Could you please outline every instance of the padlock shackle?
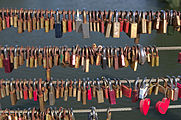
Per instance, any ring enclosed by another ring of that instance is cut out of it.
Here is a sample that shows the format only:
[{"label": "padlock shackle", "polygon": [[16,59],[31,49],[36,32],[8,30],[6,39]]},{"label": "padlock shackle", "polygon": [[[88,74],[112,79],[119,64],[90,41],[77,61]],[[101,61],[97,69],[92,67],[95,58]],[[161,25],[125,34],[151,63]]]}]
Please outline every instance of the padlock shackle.
[{"label": "padlock shackle", "polygon": [[166,78],[168,78],[169,82],[170,80],[171,86],[172,91],[173,89],[173,81],[170,76],[167,75]]}]

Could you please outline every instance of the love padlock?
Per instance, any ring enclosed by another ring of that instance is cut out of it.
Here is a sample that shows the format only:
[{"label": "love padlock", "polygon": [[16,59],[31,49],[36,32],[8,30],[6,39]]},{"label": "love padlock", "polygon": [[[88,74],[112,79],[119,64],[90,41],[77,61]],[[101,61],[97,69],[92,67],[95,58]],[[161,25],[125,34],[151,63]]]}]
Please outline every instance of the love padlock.
[{"label": "love padlock", "polygon": [[131,87],[131,83],[127,78],[126,80],[128,84],[129,82],[129,86],[123,85],[122,83],[122,91],[123,95],[129,98],[131,97],[132,88]]}]

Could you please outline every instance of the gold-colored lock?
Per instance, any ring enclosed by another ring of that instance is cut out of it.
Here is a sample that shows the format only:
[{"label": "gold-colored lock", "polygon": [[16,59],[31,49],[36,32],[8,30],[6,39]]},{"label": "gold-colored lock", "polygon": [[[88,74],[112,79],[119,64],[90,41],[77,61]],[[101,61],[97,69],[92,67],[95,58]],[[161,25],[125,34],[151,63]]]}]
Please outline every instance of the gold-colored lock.
[{"label": "gold-colored lock", "polygon": [[23,13],[22,8],[19,13],[18,26],[18,33],[22,33],[23,31],[23,20],[21,16],[22,16],[22,11]]},{"label": "gold-colored lock", "polygon": [[27,19],[26,18],[27,10],[24,10],[23,17],[23,31],[26,31],[27,29]]},{"label": "gold-colored lock", "polygon": [[180,12],[178,11],[179,12],[175,11],[176,17],[175,23],[175,27],[177,31],[180,31],[181,24],[180,17]]},{"label": "gold-colored lock", "polygon": [[48,10],[46,10],[46,14],[45,23],[45,32],[49,32],[50,23],[49,20],[48,14],[49,14]]},{"label": "gold-colored lock", "polygon": [[43,59],[43,68],[45,69],[47,66],[47,61],[46,52],[46,48],[44,48]]},{"label": "gold-colored lock", "polygon": [[111,57],[110,52],[110,48],[107,48],[107,56],[108,68],[111,68]]},{"label": "gold-colored lock", "polygon": [[2,12],[2,28],[3,30],[6,29],[6,25],[5,12],[4,14],[5,10],[3,7]]},{"label": "gold-colored lock", "polygon": [[18,50],[18,46],[16,46],[16,48],[14,50],[14,69],[18,69],[19,63],[19,57]]},{"label": "gold-colored lock", "polygon": [[13,16],[14,22],[14,27],[17,28],[17,23],[18,25],[17,21],[18,21],[17,9],[15,9],[14,12],[14,18]]},{"label": "gold-colored lock", "polygon": [[27,49],[27,53],[26,62],[26,67],[29,67],[29,60],[30,56],[29,53],[30,55],[29,51],[30,53],[29,47],[25,48]]},{"label": "gold-colored lock", "polygon": [[148,83],[149,84],[149,88],[148,95],[151,95],[153,91],[153,87],[152,78],[151,78]]},{"label": "gold-colored lock", "polygon": [[[131,65],[130,65],[133,70],[136,71],[137,70],[138,62],[138,52],[137,47],[134,46],[132,50],[132,61]],[[133,54],[135,50],[135,57],[133,57]]]},{"label": "gold-colored lock", "polygon": [[102,56],[101,52],[102,48],[100,46],[98,53],[97,52],[96,62],[96,66],[99,66],[101,63],[101,54]]},{"label": "gold-colored lock", "polygon": [[83,47],[82,49],[81,62],[81,66],[83,66],[84,68],[85,64],[85,57],[84,53],[85,51]]},{"label": "gold-colored lock", "polygon": [[150,34],[151,34],[152,30],[152,21],[151,16],[153,15],[151,11],[147,13],[149,15],[146,15],[150,17],[148,17],[147,26],[147,33]]},{"label": "gold-colored lock", "polygon": [[96,32],[96,24],[95,15],[95,11],[92,11],[93,19],[92,21],[93,25],[93,31]]},{"label": "gold-colored lock", "polygon": [[77,52],[75,56],[75,68],[79,68],[80,62],[80,56],[79,51],[81,50],[77,50]]},{"label": "gold-colored lock", "polygon": [[130,28],[129,29],[128,36],[131,38],[137,38],[137,33],[138,25],[135,21],[135,11],[133,11],[132,14],[132,21],[131,21],[129,26]]},{"label": "gold-colored lock", "polygon": [[75,12],[76,11],[72,10],[72,27],[74,32],[76,30],[75,19]]},{"label": "gold-colored lock", "polygon": [[150,63],[151,67],[154,67],[155,65],[155,61],[154,48],[153,47],[149,48],[151,49],[151,62]]},{"label": "gold-colored lock", "polygon": [[113,12],[109,11],[109,20],[108,20],[105,33],[105,37],[108,38],[110,37],[111,30],[112,24],[111,20],[112,18],[112,13]]},{"label": "gold-colored lock", "polygon": [[129,66],[128,55],[128,49],[129,47],[128,46],[124,48],[124,55],[125,67],[128,67]]},{"label": "gold-colored lock", "polygon": [[53,53],[54,59],[54,65],[57,66],[58,66],[58,64],[59,54],[57,54],[57,50],[58,52],[59,50],[57,46],[56,49],[55,47],[53,51],[55,52]]},{"label": "gold-colored lock", "polygon": [[167,21],[166,12],[164,11],[162,12],[163,16],[163,17],[160,23],[160,29],[159,27],[160,31],[159,29],[160,33],[167,33]]},{"label": "gold-colored lock", "polygon": [[86,48],[86,57],[85,68],[85,72],[89,72],[89,62],[90,60],[89,59],[88,48]]},{"label": "gold-colored lock", "polygon": [[65,64],[70,64],[70,54],[67,48],[66,47],[65,54],[65,58],[64,61],[65,59]]},{"label": "gold-colored lock", "polygon": [[151,61],[151,53],[149,52],[150,48],[148,47],[146,47],[146,49],[147,61],[149,64]]},{"label": "gold-colored lock", "polygon": [[2,17],[0,15],[0,31],[2,31]]},{"label": "gold-colored lock", "polygon": [[63,14],[62,25],[63,33],[66,33],[67,31],[67,21],[65,15],[65,10],[63,10]]},{"label": "gold-colored lock", "polygon": [[45,25],[44,26],[45,22],[44,24],[45,20],[44,15],[42,15],[46,12],[43,10],[41,10],[41,14],[40,23],[41,29],[43,29]]},{"label": "gold-colored lock", "polygon": [[[29,87],[28,91],[29,99],[32,99],[33,97],[33,89],[31,84],[32,80],[31,79],[28,83],[28,89]],[[35,82],[34,81],[34,83],[35,83]]]},{"label": "gold-colored lock", "polygon": [[65,81],[61,80],[61,84],[60,93],[60,97],[63,98],[64,94],[64,82]]},{"label": "gold-colored lock", "polygon": [[32,10],[28,10],[28,18],[27,23],[28,21],[28,27],[27,25],[28,29],[28,32],[32,32],[32,21],[31,16]]},{"label": "gold-colored lock", "polygon": [[38,66],[38,62],[37,51],[37,47],[34,52],[34,67],[37,68]]},{"label": "gold-colored lock", "polygon": [[53,30],[54,28],[55,23],[55,19],[53,15],[54,13],[54,12],[51,8],[50,15],[50,30]]},{"label": "gold-colored lock", "polygon": [[24,56],[22,48],[23,50],[23,46],[21,46],[20,51],[19,60],[19,64],[20,66],[24,64]]},{"label": "gold-colored lock", "polygon": [[99,13],[100,12],[96,11],[96,22],[97,32],[100,32],[100,22]]},{"label": "gold-colored lock", "polygon": [[37,24],[36,22],[37,30],[40,30],[40,20],[39,16],[40,18],[39,14],[40,16],[40,10],[37,10],[36,18],[37,20],[36,19]]},{"label": "gold-colored lock", "polygon": [[93,23],[92,18],[92,14],[90,10],[89,13],[89,31],[93,31],[93,30],[92,21]]},{"label": "gold-colored lock", "polygon": [[1,46],[0,47],[0,68],[3,68],[5,66],[3,64],[4,54],[2,53]]},{"label": "gold-colored lock", "polygon": [[154,46],[155,52],[155,66],[158,67],[159,65],[159,60],[158,49],[155,47]]},{"label": "gold-colored lock", "polygon": [[118,11],[115,11],[115,19],[113,23],[113,38],[120,38],[120,22],[118,20],[119,15],[118,17]]},{"label": "gold-colored lock", "polygon": [[154,29],[158,30],[159,32],[160,24],[160,13],[159,10],[156,14],[156,17],[154,21]]},{"label": "gold-colored lock", "polygon": [[13,26],[14,25],[13,16],[13,9],[11,9],[10,12],[10,25]]},{"label": "gold-colored lock", "polygon": [[32,47],[31,52],[30,61],[30,65],[29,63],[30,68],[33,68],[34,66],[34,47]]},{"label": "gold-colored lock", "polygon": [[57,80],[56,85],[57,83],[56,90],[56,99],[59,99],[60,95],[60,89],[59,84],[59,80]]},{"label": "gold-colored lock", "polygon": [[80,78],[78,84],[77,97],[77,101],[81,101],[81,82]]},{"label": "gold-colored lock", "polygon": [[166,85],[168,85],[167,96],[169,99],[173,100],[174,98],[174,92],[173,79],[170,78],[170,76],[167,76],[167,77],[170,82],[171,83]]},{"label": "gold-colored lock", "polygon": [[43,56],[39,47],[38,52],[38,65],[41,66],[42,66],[42,62]]},{"label": "gold-colored lock", "polygon": [[146,23],[147,25],[147,20],[145,18],[145,12],[142,12],[142,16],[141,23],[142,29],[141,27],[142,31],[141,29],[142,32],[140,33],[147,33],[147,28]]}]

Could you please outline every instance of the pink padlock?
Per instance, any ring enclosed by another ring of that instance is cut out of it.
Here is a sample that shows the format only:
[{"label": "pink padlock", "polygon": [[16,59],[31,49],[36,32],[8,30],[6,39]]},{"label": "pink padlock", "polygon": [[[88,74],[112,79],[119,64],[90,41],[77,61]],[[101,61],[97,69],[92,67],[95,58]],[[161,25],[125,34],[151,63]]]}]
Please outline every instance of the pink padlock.
[{"label": "pink padlock", "polygon": [[179,52],[178,55],[178,63],[180,63],[181,65],[181,52]]},{"label": "pink padlock", "polygon": [[177,86],[179,90],[178,93],[178,97],[181,98],[181,84],[179,83],[177,83]]},{"label": "pink padlock", "polygon": [[92,100],[92,93],[89,81],[88,82],[87,90],[88,100]]},{"label": "pink padlock", "polygon": [[34,88],[33,93],[34,101],[37,101],[37,92],[36,83],[34,81],[33,86]]}]

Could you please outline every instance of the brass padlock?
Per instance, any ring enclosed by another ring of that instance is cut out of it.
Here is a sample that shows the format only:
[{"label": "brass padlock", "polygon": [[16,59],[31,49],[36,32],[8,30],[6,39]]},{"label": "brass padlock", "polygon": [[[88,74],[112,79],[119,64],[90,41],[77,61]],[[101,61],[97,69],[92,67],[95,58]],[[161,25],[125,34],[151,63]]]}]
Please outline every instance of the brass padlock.
[{"label": "brass padlock", "polygon": [[49,86],[49,105],[54,105],[55,103],[55,92],[52,82],[51,82]]},{"label": "brass padlock", "polygon": [[95,15],[95,11],[92,11],[93,21],[92,19],[93,25],[93,31],[96,32],[96,24]]},{"label": "brass padlock", "polygon": [[0,68],[3,68],[4,67],[3,63],[4,55],[1,49],[1,45],[0,47]]},{"label": "brass padlock", "polygon": [[28,32],[32,32],[32,21],[31,16],[32,10],[28,10],[28,19],[27,21],[28,25],[27,23],[28,27],[27,25],[28,31]]},{"label": "brass padlock", "polygon": [[38,52],[38,65],[41,66],[42,66],[42,62],[43,56],[41,51],[39,47]]},{"label": "brass padlock", "polygon": [[84,68],[85,65],[85,57],[84,53],[85,55],[84,51],[85,53],[85,48],[82,48],[81,61],[81,67],[82,65],[84,69],[85,67]]},{"label": "brass padlock", "polygon": [[26,67],[29,67],[29,62],[30,54],[29,56],[30,52],[29,54],[30,51],[28,46],[26,49],[27,51],[26,55],[27,53],[26,60]]},{"label": "brass padlock", "polygon": [[3,79],[1,79],[0,84],[1,89],[0,87],[1,91],[1,92],[0,95],[1,93],[1,98],[4,98],[6,95],[5,89],[5,85],[3,83]]},{"label": "brass padlock", "polygon": [[11,9],[10,12],[10,26],[13,26],[14,25],[13,16],[13,9]]},{"label": "brass padlock", "polygon": [[17,79],[15,83],[16,85],[16,95],[18,101],[20,98],[20,93],[19,80]]},{"label": "brass padlock", "polygon": [[31,51],[30,62],[29,67],[32,68],[34,67],[34,47],[32,47]]},{"label": "brass padlock", "polygon": [[27,10],[25,9],[23,13],[23,31],[26,31],[27,29],[27,17],[26,19]]},{"label": "brass padlock", "polygon": [[170,82],[170,84],[168,84],[167,97],[172,100],[174,100],[174,90],[173,79],[169,76],[168,75],[166,76]]},{"label": "brass padlock", "polygon": [[97,99],[98,103],[103,103],[104,101],[104,96],[102,88],[101,88],[99,79],[97,77],[97,89],[98,87],[97,92]]},{"label": "brass padlock", "polygon": [[19,13],[18,26],[18,33],[22,33],[23,31],[23,25],[22,12],[22,8]]},{"label": "brass padlock", "polygon": [[137,38],[137,33],[138,25],[135,21],[135,16],[136,12],[134,10],[132,13],[132,21],[131,21],[129,26],[130,28],[129,29],[128,36],[131,38]]},{"label": "brass padlock", "polygon": [[72,97],[73,89],[72,85],[72,81],[71,79],[69,84],[68,91],[68,96],[71,97]]},{"label": "brass padlock", "polygon": [[40,10],[37,10],[36,19],[36,24],[37,30],[40,30],[40,15],[39,17],[40,13]]},{"label": "brass padlock", "polygon": [[64,92],[64,101],[67,101],[68,99],[68,80],[66,80]]},{"label": "brass padlock", "polygon": [[0,30],[1,32],[3,28],[2,27],[2,17],[0,15]]},{"label": "brass padlock", "polygon": [[81,101],[81,80],[79,79],[77,92],[77,101]]},{"label": "brass padlock", "polygon": [[75,78],[74,80],[73,89],[73,97],[76,97],[77,95],[77,85],[76,87],[77,82]]},{"label": "brass padlock", "polygon": [[53,16],[54,12],[51,8],[50,15],[50,30],[53,30],[54,29],[55,21],[55,17]]},{"label": "brass padlock", "polygon": [[89,57],[88,48],[86,48],[86,54],[85,67],[85,72],[89,72],[89,60],[90,62]]},{"label": "brass padlock", "polygon": [[156,55],[155,56],[155,66],[158,67],[159,65],[159,60],[158,49],[155,47],[154,47]]},{"label": "brass padlock", "polygon": [[141,23],[142,27],[141,30],[142,32],[140,33],[147,33],[147,28],[146,23],[147,25],[147,20],[145,18],[145,12],[142,12],[142,16]]},{"label": "brass padlock", "polygon": [[20,66],[24,64],[24,58],[23,47],[22,45],[20,49],[19,60],[19,64]]},{"label": "brass padlock", "polygon": [[160,29],[159,27],[160,31],[159,29],[160,33],[167,33],[167,21],[166,12],[164,11],[162,11],[162,19],[160,23]]},{"label": "brass padlock", "polygon": [[16,46],[14,50],[14,69],[18,69],[19,63],[19,57],[18,50],[18,46]]},{"label": "brass padlock", "polygon": [[37,51],[37,47],[34,51],[34,67],[37,68],[38,66],[38,62]]},{"label": "brass padlock", "polygon": [[61,80],[61,84],[60,93],[60,97],[63,98],[64,94],[64,82],[65,81]]},{"label": "brass padlock", "polygon": [[45,11],[43,10],[41,10],[40,25],[40,28],[43,29],[45,25],[45,20],[44,15]]},{"label": "brass padlock", "polygon": [[107,48],[107,58],[108,68],[111,68],[111,60],[110,49],[112,48]]},{"label": "brass padlock", "polygon": [[36,24],[37,26],[37,20],[35,15],[37,12],[38,11],[34,9],[32,15],[32,24],[33,28],[31,29],[36,30],[37,29]]},{"label": "brass padlock", "polygon": [[150,63],[151,67],[154,67],[155,65],[155,61],[154,48],[152,47],[150,47],[151,53],[151,62]]},{"label": "brass padlock", "polygon": [[89,30],[92,31],[93,31],[93,23],[92,25],[93,21],[92,18],[92,14],[90,10],[89,12]]},{"label": "brass padlock", "polygon": [[48,15],[49,14],[48,10],[46,10],[46,14],[45,23],[45,32],[49,32],[50,24],[49,18]]},{"label": "brass padlock", "polygon": [[[138,62],[138,52],[137,47],[134,46],[132,49],[132,56],[135,51],[135,55],[133,56],[132,57],[132,61],[131,65],[130,65],[133,70],[136,71],[137,70]],[[134,60],[133,61],[133,59],[134,59]]]},{"label": "brass padlock", "polygon": [[155,28],[158,32],[159,31],[160,25],[160,21],[161,21],[160,17],[160,13],[161,12],[157,11],[155,16],[156,16],[155,20],[154,21],[154,30]]},{"label": "brass padlock", "polygon": [[148,13],[147,11],[147,19],[148,17],[147,24],[147,33],[150,34],[151,34],[152,30],[152,21],[153,11],[149,11]]},{"label": "brass padlock", "polygon": [[[39,99],[39,103],[40,111],[43,112],[45,111],[45,102],[43,101],[45,101],[44,97],[46,96],[44,96],[45,90],[43,94],[42,92],[42,88],[41,86],[42,82],[42,79],[39,79],[39,94],[38,95]],[[45,83],[46,83],[46,82],[45,81]]]},{"label": "brass padlock", "polygon": [[60,89],[59,84],[59,80],[57,78],[56,86],[57,84],[56,89],[56,99],[59,99],[60,95]]},{"label": "brass padlock", "polygon": [[3,7],[2,12],[2,28],[3,30],[6,29],[6,24],[5,13],[5,9]]},{"label": "brass padlock", "polygon": [[11,81],[10,86],[10,93],[11,105],[15,105],[17,101],[17,100],[14,87],[13,83]]},{"label": "brass padlock", "polygon": [[128,46],[124,48],[124,55],[125,67],[128,67],[129,65],[128,55],[128,51],[129,47]]},{"label": "brass padlock", "polygon": [[18,23],[17,22],[18,20],[17,9],[14,10],[14,15],[13,20],[14,18],[13,22],[14,20],[14,27],[17,28],[18,24],[17,26]]},{"label": "brass padlock", "polygon": [[43,89],[44,88],[43,94],[42,97],[43,95],[43,100],[45,103],[48,99],[48,91],[46,82],[45,81],[44,85]]},{"label": "brass padlock", "polygon": [[75,12],[76,11],[72,10],[72,28],[74,32],[76,30],[75,17]]},{"label": "brass padlock", "polygon": [[176,17],[176,19],[174,23],[175,23],[175,25],[176,31],[180,31],[181,22],[180,17],[180,12],[179,11],[175,11]]},{"label": "brass padlock", "polygon": [[63,14],[62,23],[62,27],[63,33],[66,33],[67,31],[67,22],[65,14],[65,10],[63,10]]},{"label": "brass padlock", "polygon": [[76,54],[75,57],[75,68],[79,68],[80,64],[80,56],[79,51],[81,50],[78,49]]},{"label": "brass padlock", "polygon": [[84,80],[83,84],[82,93],[82,101],[83,105],[86,105],[87,97],[86,84],[84,79],[82,80]]},{"label": "brass padlock", "polygon": [[99,13],[100,12],[96,11],[96,22],[97,32],[100,32],[100,22]]}]

